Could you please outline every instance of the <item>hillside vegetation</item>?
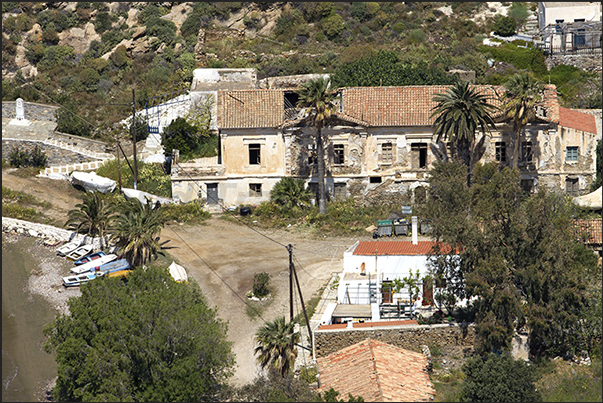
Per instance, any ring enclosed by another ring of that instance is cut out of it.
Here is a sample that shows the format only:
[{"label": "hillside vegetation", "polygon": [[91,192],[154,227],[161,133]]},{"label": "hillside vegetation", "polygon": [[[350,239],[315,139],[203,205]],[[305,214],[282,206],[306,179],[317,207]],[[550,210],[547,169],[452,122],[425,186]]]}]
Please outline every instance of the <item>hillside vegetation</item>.
[{"label": "hillside vegetation", "polygon": [[[103,139],[128,132],[116,123],[131,115],[134,88],[137,111],[144,108],[150,97],[190,88],[193,69],[201,67],[256,68],[260,77],[330,72],[338,86],[369,85],[448,84],[457,79],[447,72],[458,67],[475,71],[477,84],[500,84],[517,70],[528,69],[540,80],[558,85],[564,106],[583,108],[601,108],[601,75],[562,65],[548,71],[542,53],[532,47],[519,48],[513,42],[498,48],[482,46],[482,40],[491,32],[521,26],[536,7],[536,3],[432,2],[215,2],[211,3],[141,2],[51,2],[45,3],[3,2],[2,100],[22,98],[26,101],[61,105],[60,131]],[[349,72],[361,66],[364,76],[347,79]],[[394,72],[377,81],[378,72]],[[498,8],[488,8],[488,4],[499,4]]]}]

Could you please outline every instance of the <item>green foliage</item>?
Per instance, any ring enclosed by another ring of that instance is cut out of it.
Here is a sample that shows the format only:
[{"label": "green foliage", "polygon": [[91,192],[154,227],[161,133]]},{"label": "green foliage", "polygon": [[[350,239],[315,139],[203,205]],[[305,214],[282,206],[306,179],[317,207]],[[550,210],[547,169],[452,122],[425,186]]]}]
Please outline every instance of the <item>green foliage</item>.
[{"label": "green foliage", "polygon": [[91,131],[89,124],[81,118],[79,116],[78,109],[74,100],[69,100],[58,109],[55,114],[57,121],[57,126],[56,130],[59,132],[71,134],[84,137],[90,137]]},{"label": "green foliage", "polygon": [[323,29],[324,35],[331,40],[338,38],[342,33],[345,27],[343,18],[338,14],[334,14],[321,21],[321,25]]},{"label": "green foliage", "polygon": [[70,315],[60,314],[45,330],[47,351],[56,351],[58,376],[53,393],[56,401],[86,401],[97,400],[120,401],[184,401],[213,400],[221,387],[233,373],[234,359],[230,342],[226,341],[227,325],[217,317],[217,311],[209,307],[197,283],[175,283],[165,269],[149,268],[136,270],[124,281],[117,278],[100,278],[81,287],[82,296],[68,300]]},{"label": "green foliage", "polygon": [[2,2],[2,14],[11,12],[16,9],[17,9],[18,3],[19,2]]},{"label": "green foliage", "polygon": [[44,49],[44,54],[37,64],[38,69],[44,69],[49,70],[57,66],[64,64],[71,58],[75,55],[72,47],[66,46],[62,46],[58,45],[56,46],[49,46]]},{"label": "green foliage", "polygon": [[29,158],[30,158],[29,163],[32,166],[38,168],[45,168],[47,165],[47,161],[48,159],[45,153],[44,153],[39,145],[36,145],[32,151]]},{"label": "green foliage", "polygon": [[375,2],[353,2],[351,8],[351,15],[356,19],[361,22],[367,21],[375,16],[380,9],[379,3]]},{"label": "green foliage", "polygon": [[126,66],[129,60],[127,53],[127,51],[124,45],[119,45],[115,50],[109,57],[114,66],[118,68],[122,68]]},{"label": "green foliage", "polygon": [[87,68],[82,70],[78,77],[84,88],[88,92],[95,92],[98,88],[98,83],[100,80],[100,75],[95,69],[91,68]]},{"label": "green foliage", "polygon": [[490,354],[483,358],[478,356],[467,360],[463,367],[463,371],[466,375],[461,392],[461,401],[473,402],[537,402],[542,401],[541,395],[535,388],[533,371],[521,360],[515,360],[508,354],[500,355]]},{"label": "green foliage", "polygon": [[164,205],[162,207],[164,217],[166,221],[174,221],[184,223],[199,223],[211,218],[211,214],[203,209],[203,206],[199,203],[194,201],[183,204],[177,204],[173,203]]},{"label": "green foliage", "polygon": [[524,2],[512,2],[512,3],[508,10],[508,17],[514,19],[518,25],[522,25],[530,15],[530,12]]},{"label": "green foliage", "polygon": [[445,73],[444,69],[422,62],[412,64],[401,62],[397,54],[393,52],[380,50],[377,55],[365,57],[353,62],[344,64],[335,71],[332,76],[333,87],[378,86],[432,85],[446,85],[453,84],[457,79]]},{"label": "green foliage", "polygon": [[[594,334],[586,329],[592,329],[593,316],[597,309],[587,285],[594,281],[596,262],[591,253],[584,252],[584,247],[576,242],[571,218],[575,216],[575,207],[561,195],[550,193],[543,189],[530,196],[525,195],[519,184],[519,171],[501,167],[496,163],[476,166],[472,186],[468,187],[464,180],[466,172],[459,163],[436,163],[430,173],[430,196],[418,213],[431,221],[434,238],[453,247],[453,253],[442,250],[434,256],[434,279],[442,278],[453,285],[446,288],[458,298],[475,297],[477,344],[477,352],[501,351],[509,348],[514,331],[526,324],[530,330],[529,346],[531,355],[537,357],[572,353],[593,347]],[[460,255],[460,261],[455,262],[449,256],[455,252]]]},{"label": "green foliage", "polygon": [[9,155],[9,164],[14,167],[24,167],[29,165],[29,156],[27,152],[23,150],[21,150],[17,145]]},{"label": "green foliage", "polygon": [[47,157],[39,145],[36,145],[30,153],[20,149],[17,145],[9,155],[9,164],[14,167],[26,167],[45,168],[47,165]]},{"label": "green foliage", "polygon": [[308,385],[301,377],[296,377],[293,373],[283,377],[278,371],[270,370],[259,375],[250,383],[237,388],[233,388],[230,395],[224,396],[220,401],[249,402],[310,402],[319,401],[319,397]]},{"label": "green foliage", "polygon": [[[208,125],[204,128],[189,123],[184,117],[179,117],[172,121],[169,126],[165,128],[162,134],[162,144],[166,150],[170,150],[176,149],[180,151],[180,155],[182,159],[211,156],[216,155],[217,149],[217,137],[209,132],[209,117],[203,121]],[[192,123],[202,123],[200,121]]]},{"label": "green foliage", "polygon": [[494,20],[494,34],[504,37],[508,37],[514,35],[516,31],[517,27],[517,23],[515,19],[508,16],[504,16],[497,13]]},{"label": "green foliage", "polygon": [[146,32],[149,37],[157,37],[161,43],[165,43],[168,46],[174,43],[176,31],[176,26],[172,21],[157,17],[150,17],[146,22]]},{"label": "green foliage", "polygon": [[270,294],[270,274],[265,272],[257,273],[254,274],[252,291],[254,296],[258,298],[262,298]]},{"label": "green foliage", "polygon": [[15,191],[2,185],[2,216],[12,218],[34,222],[43,223],[49,223],[49,219],[43,214],[37,211],[36,208],[47,209],[51,205],[47,202],[38,200],[34,197],[21,191]]},{"label": "green foliage", "polygon": [[511,43],[506,43],[498,47],[478,46],[478,50],[486,54],[490,57],[498,61],[510,63],[519,70],[527,70],[532,72],[537,77],[544,77],[548,72],[545,62],[545,58],[543,52],[530,45],[525,49],[518,47],[518,44],[523,46],[525,42],[515,43],[519,41],[515,41]]},{"label": "green foliage", "polygon": [[[143,191],[162,197],[171,197],[171,182],[169,174],[165,173],[162,164],[152,163],[146,163],[141,160],[137,160],[138,177],[137,189]],[[118,182],[119,178],[118,162],[116,158],[106,161],[103,165],[96,170],[97,175],[109,178]],[[122,187],[129,188],[134,188],[133,174],[127,162],[121,157],[121,177]],[[130,157],[128,160],[133,167],[133,162]]]},{"label": "green foliage", "polygon": [[104,249],[105,237],[114,217],[113,209],[116,203],[112,196],[103,194],[99,192],[86,193],[83,199],[83,202],[75,205],[76,209],[68,211],[69,217],[65,225],[68,228],[84,234],[88,234],[92,237],[100,236],[100,241],[101,249]]},{"label": "green foliage", "polygon": [[286,322],[284,316],[280,316],[274,320],[266,323],[257,330],[255,337],[257,345],[254,350],[261,368],[277,370],[284,378],[289,374],[293,366],[297,353],[297,349],[293,346],[300,341],[300,332],[294,332],[294,322]]},{"label": "green foliage", "polygon": [[147,203],[143,205],[138,199],[131,199],[117,204],[117,214],[109,229],[113,242],[120,248],[120,252],[132,267],[142,266],[152,259],[156,259],[158,254],[162,254],[158,236],[165,222],[161,207],[155,208],[153,203]]},{"label": "green foliage", "polygon": [[296,179],[289,177],[285,177],[275,184],[270,193],[270,200],[278,205],[280,205],[285,212],[297,208],[303,208],[309,206],[311,198],[313,194],[310,189],[305,188],[305,181],[302,179]]},{"label": "green foliage", "polygon": [[413,30],[409,33],[409,39],[411,43],[420,43],[424,42],[426,37],[425,33],[422,29],[418,28]]}]

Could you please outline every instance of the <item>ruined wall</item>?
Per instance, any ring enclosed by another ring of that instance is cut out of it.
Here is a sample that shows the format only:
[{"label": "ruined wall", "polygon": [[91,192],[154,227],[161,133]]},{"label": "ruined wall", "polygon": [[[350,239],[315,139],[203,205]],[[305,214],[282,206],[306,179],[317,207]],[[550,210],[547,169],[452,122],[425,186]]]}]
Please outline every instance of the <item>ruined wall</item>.
[{"label": "ruined wall", "polygon": [[422,353],[421,345],[436,345],[441,347],[442,349],[460,347],[472,352],[474,348],[475,338],[475,330],[473,325],[442,324],[443,325],[394,326],[380,329],[370,328],[348,329],[325,331],[319,331],[314,332],[316,357],[322,357],[359,342],[368,338],[374,339],[406,349]]}]

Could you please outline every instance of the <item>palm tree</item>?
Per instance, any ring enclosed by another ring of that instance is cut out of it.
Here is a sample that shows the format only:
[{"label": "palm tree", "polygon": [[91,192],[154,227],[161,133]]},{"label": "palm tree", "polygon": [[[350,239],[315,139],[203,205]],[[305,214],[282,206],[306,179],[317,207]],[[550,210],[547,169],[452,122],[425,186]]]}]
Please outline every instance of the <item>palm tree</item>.
[{"label": "palm tree", "polygon": [[65,225],[70,229],[87,234],[93,237],[99,235],[101,249],[104,249],[104,239],[111,222],[114,217],[113,210],[114,203],[105,195],[97,192],[87,193],[83,198],[83,202],[76,205],[77,209],[72,210],[68,212],[68,219]]},{"label": "palm tree", "polygon": [[[468,82],[459,81],[444,93],[436,94],[433,99],[436,103],[430,118],[437,116],[434,122],[434,134],[436,142],[447,141],[451,142],[451,157],[460,159],[469,169],[469,177],[471,177],[473,164],[478,160],[478,152],[484,141],[489,128],[496,129],[492,115],[497,109],[494,105],[490,104],[486,95],[478,92],[475,87],[470,88]],[[475,134],[479,128],[483,136],[477,142]]]},{"label": "palm tree", "polygon": [[119,214],[115,219],[111,228],[112,238],[115,239],[116,246],[120,247],[121,252],[131,266],[135,267],[143,265],[152,258],[156,258],[158,254],[162,254],[158,235],[162,228],[165,222],[161,207],[155,209],[152,203],[149,202],[143,205],[138,199],[131,199],[121,203],[118,207]]},{"label": "palm tree", "polygon": [[305,187],[305,181],[302,179],[296,179],[289,177],[285,177],[278,181],[271,190],[270,197],[271,201],[282,206],[287,210],[298,207],[304,207],[309,205],[312,192]]},{"label": "palm tree", "polygon": [[316,145],[318,165],[318,202],[320,214],[326,214],[326,201],[325,172],[324,147],[321,130],[329,120],[334,113],[335,109],[334,100],[336,95],[330,89],[330,79],[320,78],[309,81],[298,91],[299,98],[297,106],[304,108],[316,130]]},{"label": "palm tree", "polygon": [[268,322],[256,332],[256,340],[258,344],[254,352],[258,355],[258,360],[262,368],[271,367],[279,371],[281,375],[286,376],[289,372],[294,363],[297,352],[293,345],[300,342],[300,332],[294,332],[294,322],[286,323],[284,316],[276,318],[273,322]]},{"label": "palm tree", "polygon": [[527,124],[535,118],[535,105],[542,101],[542,96],[543,86],[540,82],[536,81],[526,72],[513,75],[504,85],[506,92],[502,95],[503,105],[503,110],[505,117],[511,119],[513,124],[513,130],[515,137],[514,141],[513,160],[513,168],[517,168],[519,159],[519,142],[521,133]]}]

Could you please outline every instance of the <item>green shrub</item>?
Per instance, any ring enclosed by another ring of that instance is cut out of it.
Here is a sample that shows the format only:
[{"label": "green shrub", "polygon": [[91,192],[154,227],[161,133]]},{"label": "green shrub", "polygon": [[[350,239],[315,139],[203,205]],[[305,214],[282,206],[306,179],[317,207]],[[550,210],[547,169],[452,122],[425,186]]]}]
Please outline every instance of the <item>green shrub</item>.
[{"label": "green shrub", "polygon": [[265,272],[257,273],[254,274],[252,291],[254,296],[258,298],[262,298],[270,294],[270,278],[271,278],[270,274]]},{"label": "green shrub", "polygon": [[202,203],[195,201],[184,204],[167,204],[162,206],[162,210],[165,218],[169,221],[173,221],[185,223],[198,223],[211,218],[211,214],[203,209]]},{"label": "green shrub", "polygon": [[32,151],[30,155],[29,161],[29,165],[39,168],[45,168],[47,165],[47,161],[48,159],[46,155],[42,150],[39,145],[36,145]]},{"label": "green shrub", "polygon": [[58,45],[56,46],[50,46],[45,48],[43,56],[37,65],[38,68],[45,69],[51,69],[64,63],[70,58],[74,56],[74,51],[72,47],[68,46],[62,46]]},{"label": "green shrub", "polygon": [[8,217],[13,218],[21,220],[37,222],[43,222],[44,220],[42,214],[38,212],[33,208],[29,207],[24,207],[17,204],[8,204],[2,203],[2,217]]},{"label": "green shrub", "polygon": [[538,402],[542,400],[540,393],[534,387],[534,374],[531,368],[522,360],[514,360],[508,352],[498,356],[490,352],[485,358],[477,356],[467,360],[462,368],[466,376],[462,386],[461,401],[472,402],[516,402],[520,401],[531,402]]},{"label": "green shrub", "polygon": [[510,17],[497,14],[494,21],[494,33],[500,36],[507,37],[511,36],[515,34],[517,28],[517,24],[516,20]]},{"label": "green shrub", "polygon": [[547,75],[548,71],[545,62],[545,58],[543,52],[534,48],[531,44],[527,49],[519,48],[518,47],[519,42],[522,46],[524,41],[515,41],[512,43],[507,43],[498,47],[478,46],[478,50],[498,61],[510,63],[516,68],[520,70],[524,69],[532,71],[538,79]]},{"label": "green shrub", "polygon": [[321,23],[323,31],[327,38],[331,40],[335,39],[335,38],[339,37],[344,30],[345,26],[345,22],[339,14],[335,14],[331,16],[323,19]]},{"label": "green shrub", "polygon": [[411,43],[420,43],[424,42],[426,37],[425,33],[422,29],[418,28],[411,31],[409,35],[409,40],[410,38]]},{"label": "green shrub", "polygon": [[146,32],[147,36],[152,37],[156,37],[163,43],[170,45],[174,42],[176,34],[176,28],[175,24],[171,21],[157,17],[151,17],[146,23]]},{"label": "green shrub", "polygon": [[57,121],[57,126],[56,130],[59,132],[71,134],[86,137],[90,137],[91,131],[90,126],[87,121],[84,120],[80,117],[74,100],[70,100],[58,109],[55,114]]},{"label": "green shrub", "polygon": [[9,162],[11,166],[16,167],[24,167],[29,165],[29,157],[28,153],[22,150],[17,146],[13,150],[9,155]]},{"label": "green shrub", "polygon": [[94,92],[98,90],[98,83],[100,79],[100,75],[95,69],[91,68],[87,68],[80,72],[78,76],[79,81],[81,82],[85,91],[90,92]]}]

